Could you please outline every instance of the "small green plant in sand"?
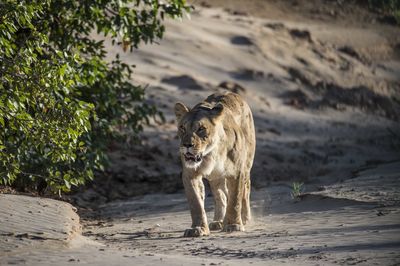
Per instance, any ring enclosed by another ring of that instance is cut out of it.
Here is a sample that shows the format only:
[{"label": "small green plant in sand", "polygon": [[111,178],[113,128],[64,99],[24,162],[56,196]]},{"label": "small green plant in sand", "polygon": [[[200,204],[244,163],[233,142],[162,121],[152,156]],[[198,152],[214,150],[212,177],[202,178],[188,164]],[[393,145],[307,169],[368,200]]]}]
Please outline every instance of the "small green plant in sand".
[{"label": "small green plant in sand", "polygon": [[304,183],[302,182],[293,182],[292,184],[292,188],[291,195],[292,199],[297,201],[301,199],[301,196],[304,190]]}]

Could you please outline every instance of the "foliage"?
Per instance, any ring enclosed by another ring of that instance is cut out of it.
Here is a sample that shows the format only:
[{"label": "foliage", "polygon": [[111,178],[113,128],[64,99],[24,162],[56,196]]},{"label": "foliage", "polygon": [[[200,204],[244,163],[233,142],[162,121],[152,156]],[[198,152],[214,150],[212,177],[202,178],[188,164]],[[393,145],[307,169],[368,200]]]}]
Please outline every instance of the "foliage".
[{"label": "foliage", "polygon": [[400,1],[398,0],[368,0],[370,7],[382,9],[387,10],[398,10],[400,7]]},{"label": "foliage", "polygon": [[394,16],[397,22],[397,24],[400,24],[400,0],[368,0],[369,6],[372,8],[381,10],[385,12],[387,12]]},{"label": "foliage", "polygon": [[96,33],[111,38],[113,44],[122,44],[124,50],[136,48],[142,42],[152,42],[162,37],[164,30],[162,23],[165,15],[175,18],[180,17],[187,8],[184,0],[170,0],[164,3],[154,0],[87,0],[83,1],[67,0],[7,0],[0,2],[0,184],[18,184],[22,186],[49,186],[54,191],[68,191],[72,185],[77,186],[94,177],[94,171],[103,169],[107,161],[105,153],[110,143],[115,140],[135,138],[149,118],[158,114],[155,108],[144,103],[144,89],[129,83],[133,67],[123,63],[118,56],[110,62],[105,61],[107,54],[103,41],[98,38],[90,38]]},{"label": "foliage", "polygon": [[292,188],[291,195],[292,199],[297,200],[299,200],[304,190],[304,183],[297,182],[293,182],[292,184]]}]

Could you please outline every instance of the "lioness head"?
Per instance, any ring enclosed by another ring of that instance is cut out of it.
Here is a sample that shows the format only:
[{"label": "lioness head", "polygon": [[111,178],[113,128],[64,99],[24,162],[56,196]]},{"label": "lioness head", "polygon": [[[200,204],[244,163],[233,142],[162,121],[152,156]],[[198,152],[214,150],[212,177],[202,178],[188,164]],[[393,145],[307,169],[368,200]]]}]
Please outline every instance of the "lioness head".
[{"label": "lioness head", "polygon": [[208,155],[216,146],[219,140],[218,131],[218,120],[221,116],[224,107],[222,104],[218,104],[214,107],[201,106],[197,106],[191,110],[182,103],[177,103],[175,106],[175,113],[178,124],[178,135],[180,139],[180,152],[182,156],[182,161],[185,166],[189,168],[198,168],[202,162],[204,157]]}]

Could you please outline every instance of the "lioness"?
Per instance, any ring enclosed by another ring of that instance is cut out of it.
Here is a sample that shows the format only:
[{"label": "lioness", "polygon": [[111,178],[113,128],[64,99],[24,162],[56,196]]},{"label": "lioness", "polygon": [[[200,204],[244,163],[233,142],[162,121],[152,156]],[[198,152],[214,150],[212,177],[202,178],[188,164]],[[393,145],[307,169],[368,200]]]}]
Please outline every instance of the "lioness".
[{"label": "lioness", "polygon": [[[250,172],[253,162],[255,151],[255,132],[252,114],[248,105],[238,94],[228,92],[213,94],[191,109],[180,103],[175,104],[175,113],[178,123],[178,133],[180,140],[180,152],[183,169],[182,178],[192,217],[192,228],[185,230],[184,237],[193,237],[209,235],[210,230],[223,230],[228,232],[237,231],[244,231],[244,225],[251,219],[250,204]],[[215,211],[213,220],[208,226],[204,205],[205,192],[202,177],[208,180],[214,197]]]}]

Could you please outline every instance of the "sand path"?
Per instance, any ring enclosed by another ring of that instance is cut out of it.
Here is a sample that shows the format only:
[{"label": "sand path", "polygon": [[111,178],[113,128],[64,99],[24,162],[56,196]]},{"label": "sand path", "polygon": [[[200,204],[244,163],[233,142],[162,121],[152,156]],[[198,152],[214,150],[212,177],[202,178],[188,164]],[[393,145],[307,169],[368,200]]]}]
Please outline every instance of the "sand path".
[{"label": "sand path", "polygon": [[[283,264],[296,265],[394,265],[400,262],[399,250],[400,246],[400,198],[396,190],[396,195],[385,193],[400,185],[399,171],[400,163],[395,162],[360,172],[356,179],[351,179],[353,183],[345,182],[340,186],[328,186],[318,192],[305,193],[297,202],[290,197],[291,188],[284,184],[271,186],[267,189],[253,191],[252,200],[254,219],[245,232],[231,233],[213,232],[211,236],[199,238],[182,238],[183,232],[190,224],[190,218],[184,194],[154,194],[101,205],[96,212],[89,213],[96,217],[85,217],[83,236],[71,231],[77,224],[70,217],[77,218],[69,204],[52,200],[18,196],[2,196],[2,202],[7,204],[30,206],[26,209],[17,209],[13,211],[17,216],[29,209],[41,210],[35,207],[39,202],[46,205],[46,214],[37,214],[34,219],[27,219],[24,227],[9,224],[2,227],[2,238],[0,244],[1,264],[56,265],[84,264],[89,265],[117,265],[137,263],[144,265],[164,264],[169,265],[241,265],[245,264],[262,265],[279,265]],[[370,190],[364,181],[372,178],[379,171],[381,183],[379,190],[384,197],[376,196],[376,190]],[[8,217],[5,221],[21,220],[21,217],[6,216],[12,211],[2,209],[1,218]],[[208,217],[212,217],[212,197],[206,197]],[[357,200],[353,193],[348,193],[353,188],[357,189]],[[335,198],[327,195],[341,196]]]}]

